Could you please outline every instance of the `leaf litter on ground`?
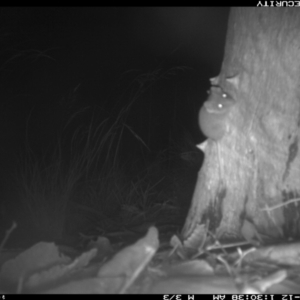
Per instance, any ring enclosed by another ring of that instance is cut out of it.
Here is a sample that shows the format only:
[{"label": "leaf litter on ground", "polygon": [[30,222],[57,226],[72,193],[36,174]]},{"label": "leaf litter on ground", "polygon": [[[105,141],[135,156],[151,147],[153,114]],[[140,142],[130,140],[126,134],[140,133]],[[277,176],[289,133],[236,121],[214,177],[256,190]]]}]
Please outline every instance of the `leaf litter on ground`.
[{"label": "leaf litter on ground", "polygon": [[96,242],[89,245],[89,250],[82,253],[50,243],[41,242],[2,263],[0,271],[0,292],[13,293],[90,294],[127,293],[154,293],[171,294],[193,293],[202,294],[231,293],[299,293],[300,247],[298,243],[258,247],[251,245],[247,250],[239,246],[247,243],[225,245],[211,241],[206,231],[201,227],[203,241],[196,257],[190,258],[183,257],[177,254],[177,248],[183,247],[178,237],[172,237],[171,244],[176,250],[169,249],[159,252],[158,230],[154,227],[150,227],[147,234],[132,245],[126,247],[108,259],[112,251],[109,242],[106,238],[99,237]]}]

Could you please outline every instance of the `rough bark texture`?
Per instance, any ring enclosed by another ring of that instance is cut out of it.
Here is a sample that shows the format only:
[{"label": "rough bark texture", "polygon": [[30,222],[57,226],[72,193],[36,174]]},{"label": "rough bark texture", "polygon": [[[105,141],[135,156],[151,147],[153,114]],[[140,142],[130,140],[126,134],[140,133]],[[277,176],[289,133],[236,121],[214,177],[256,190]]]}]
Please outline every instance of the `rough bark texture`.
[{"label": "rough bark texture", "polygon": [[[253,236],[277,238],[299,236],[300,207],[297,199],[300,195],[300,155],[299,151],[300,127],[300,10],[293,8],[233,8],[230,13],[224,59],[220,75],[211,82],[234,102],[225,116],[220,114],[220,121],[217,126],[225,126],[224,134],[216,139],[210,138],[201,146],[205,154],[204,164],[199,172],[190,210],[182,234],[185,241],[195,235],[198,224],[205,224],[208,229],[218,237],[249,238]],[[218,115],[208,109],[215,99],[211,99],[203,109],[207,107],[208,120],[200,116],[207,127],[216,122]],[[211,98],[217,97],[215,93]]]}]

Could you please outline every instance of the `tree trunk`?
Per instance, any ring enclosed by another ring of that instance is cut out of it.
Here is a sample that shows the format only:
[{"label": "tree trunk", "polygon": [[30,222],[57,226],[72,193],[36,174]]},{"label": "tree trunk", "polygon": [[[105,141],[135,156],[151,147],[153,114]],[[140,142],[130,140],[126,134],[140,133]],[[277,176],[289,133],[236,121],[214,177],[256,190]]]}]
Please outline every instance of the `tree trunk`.
[{"label": "tree trunk", "polygon": [[205,228],[218,238],[245,238],[249,240],[269,238],[284,238],[299,236],[300,209],[298,203],[300,192],[300,129],[300,11],[295,8],[233,8],[230,13],[224,59],[220,75],[211,80],[213,86],[208,100],[200,110],[199,121],[201,129],[209,139],[200,145],[205,154],[205,160],[199,173],[190,209],[182,234],[185,245],[199,246],[201,242],[197,229],[205,224]]}]

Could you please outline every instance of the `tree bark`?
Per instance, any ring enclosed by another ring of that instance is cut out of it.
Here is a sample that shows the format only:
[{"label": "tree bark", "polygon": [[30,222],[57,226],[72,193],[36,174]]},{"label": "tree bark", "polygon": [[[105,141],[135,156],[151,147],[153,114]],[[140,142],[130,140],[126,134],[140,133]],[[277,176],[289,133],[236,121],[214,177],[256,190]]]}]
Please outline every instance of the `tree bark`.
[{"label": "tree bark", "polygon": [[300,155],[299,150],[300,126],[300,11],[295,8],[233,8],[230,13],[224,57],[220,75],[211,80],[213,86],[209,98],[200,111],[199,118],[200,128],[209,139],[200,145],[205,154],[205,160],[199,173],[190,209],[182,233],[183,240],[187,242],[196,239],[198,225],[205,224],[206,228],[218,238],[238,238],[254,239],[295,237],[299,235],[300,210],[298,202],[300,195]]}]

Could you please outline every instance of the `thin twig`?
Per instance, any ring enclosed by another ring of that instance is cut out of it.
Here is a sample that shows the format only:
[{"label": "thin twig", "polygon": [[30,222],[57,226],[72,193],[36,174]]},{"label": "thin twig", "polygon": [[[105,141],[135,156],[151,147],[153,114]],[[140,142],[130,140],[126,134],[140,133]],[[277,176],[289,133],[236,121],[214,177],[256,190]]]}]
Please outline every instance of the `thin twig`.
[{"label": "thin twig", "polygon": [[12,232],[17,226],[16,222],[14,221],[11,227],[11,228],[6,231],[5,236],[3,240],[0,245],[0,251],[2,250],[9,237]]},{"label": "thin twig", "polygon": [[266,207],[261,209],[261,211],[269,211],[279,208],[283,206],[288,205],[292,203],[296,203],[296,202],[300,201],[300,198],[295,198],[297,199],[291,199],[283,203],[280,203],[273,206],[267,206],[266,204]]}]

